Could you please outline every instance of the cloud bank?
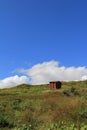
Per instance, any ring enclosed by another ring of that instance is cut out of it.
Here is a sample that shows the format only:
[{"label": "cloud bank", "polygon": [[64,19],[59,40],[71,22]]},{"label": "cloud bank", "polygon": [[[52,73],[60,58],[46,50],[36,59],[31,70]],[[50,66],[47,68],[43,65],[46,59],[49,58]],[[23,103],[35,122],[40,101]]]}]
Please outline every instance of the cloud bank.
[{"label": "cloud bank", "polygon": [[86,80],[87,78],[87,68],[85,67],[71,67],[59,66],[59,62],[55,61],[51,61],[47,62],[42,62],[44,63],[34,65],[32,68],[28,69],[20,69],[19,72],[27,75],[31,80],[31,84],[41,84],[48,83],[50,81],[54,80],[67,81],[71,81],[82,80]]},{"label": "cloud bank", "polygon": [[7,88],[15,86],[19,84],[26,83],[27,83],[28,79],[29,78],[25,76],[21,76],[19,77],[18,75],[14,75],[16,76],[9,77],[2,80],[0,80],[0,88]]},{"label": "cloud bank", "polygon": [[45,62],[38,64],[35,65],[28,69],[21,69],[17,71],[23,75],[24,76],[19,76],[17,75],[3,79],[4,80],[0,80],[0,88],[6,88],[14,86],[20,84],[24,83],[35,84],[42,84],[49,83],[49,81],[57,80],[64,81],[71,81],[86,80],[87,78],[87,68],[83,66],[84,67],[75,67],[73,66],[69,67],[61,66],[60,67],[59,62],[55,61],[48,61],[50,62]]}]

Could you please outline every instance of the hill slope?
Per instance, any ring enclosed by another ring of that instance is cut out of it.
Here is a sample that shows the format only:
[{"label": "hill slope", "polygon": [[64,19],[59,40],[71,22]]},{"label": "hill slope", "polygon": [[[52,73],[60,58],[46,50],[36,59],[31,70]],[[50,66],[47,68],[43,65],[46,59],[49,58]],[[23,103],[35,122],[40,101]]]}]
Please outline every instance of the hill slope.
[{"label": "hill slope", "polygon": [[81,130],[82,127],[87,128],[87,81],[81,81],[77,82],[62,82],[62,88],[57,90],[50,90],[50,89],[49,85],[29,85],[23,84],[12,88],[0,90],[0,129],[3,130],[52,130],[61,130],[66,128],[70,130],[74,129],[74,130],[78,129]]}]

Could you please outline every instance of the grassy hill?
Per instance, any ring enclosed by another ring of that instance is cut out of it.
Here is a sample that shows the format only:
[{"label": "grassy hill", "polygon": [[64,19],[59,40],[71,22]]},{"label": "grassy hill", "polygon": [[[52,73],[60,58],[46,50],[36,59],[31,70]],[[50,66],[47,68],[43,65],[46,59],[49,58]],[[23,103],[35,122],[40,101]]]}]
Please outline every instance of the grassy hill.
[{"label": "grassy hill", "polygon": [[0,130],[87,130],[87,81],[80,81],[76,82],[62,82],[62,88],[60,89],[54,90],[50,90],[50,88],[48,84],[46,85],[30,85],[24,84],[16,86],[11,88],[5,89],[0,89]]}]

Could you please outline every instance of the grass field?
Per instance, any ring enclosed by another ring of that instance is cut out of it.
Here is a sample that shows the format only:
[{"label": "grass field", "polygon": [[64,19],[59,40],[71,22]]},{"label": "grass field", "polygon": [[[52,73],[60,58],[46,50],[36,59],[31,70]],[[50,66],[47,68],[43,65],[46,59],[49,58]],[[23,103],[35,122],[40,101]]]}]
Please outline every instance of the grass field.
[{"label": "grass field", "polygon": [[50,89],[49,85],[35,85],[37,86],[23,84],[18,86],[6,89],[0,89],[0,130],[87,130],[87,81],[80,81],[76,82],[62,82],[62,88],[57,90],[50,90]]}]

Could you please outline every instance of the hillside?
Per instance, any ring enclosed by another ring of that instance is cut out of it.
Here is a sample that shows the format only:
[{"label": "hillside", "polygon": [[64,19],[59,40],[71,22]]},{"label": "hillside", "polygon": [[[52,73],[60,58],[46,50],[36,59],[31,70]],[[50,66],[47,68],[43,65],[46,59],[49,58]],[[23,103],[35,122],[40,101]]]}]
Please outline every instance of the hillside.
[{"label": "hillside", "polygon": [[87,85],[87,81],[79,81],[77,82],[62,82],[62,88],[60,89],[50,90],[50,88],[48,84],[46,85],[32,85],[24,84],[16,86],[11,88],[5,89],[1,89],[0,92],[0,130],[87,130]]}]

